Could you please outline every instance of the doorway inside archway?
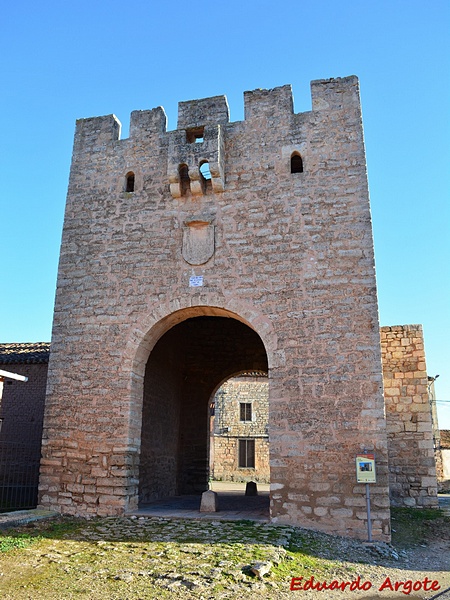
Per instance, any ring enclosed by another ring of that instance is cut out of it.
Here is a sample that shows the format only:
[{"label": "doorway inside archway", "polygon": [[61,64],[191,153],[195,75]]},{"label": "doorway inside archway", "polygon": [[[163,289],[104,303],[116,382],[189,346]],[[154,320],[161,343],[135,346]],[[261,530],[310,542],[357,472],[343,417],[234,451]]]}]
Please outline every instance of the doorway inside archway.
[{"label": "doorway inside archway", "polygon": [[249,372],[268,373],[268,363],[266,351],[259,335],[249,326],[236,319],[219,316],[200,316],[189,318],[175,325],[160,338],[151,352],[146,365],[144,385],[139,482],[139,502],[140,506],[173,496],[198,495],[207,490],[210,477],[209,453],[210,435],[211,398],[222,382],[237,373]]}]

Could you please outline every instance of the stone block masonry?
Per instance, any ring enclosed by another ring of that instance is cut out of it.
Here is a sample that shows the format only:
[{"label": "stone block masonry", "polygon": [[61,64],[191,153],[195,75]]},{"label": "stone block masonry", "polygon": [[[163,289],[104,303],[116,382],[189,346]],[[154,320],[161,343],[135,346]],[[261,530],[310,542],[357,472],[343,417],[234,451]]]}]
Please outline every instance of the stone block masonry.
[{"label": "stone block masonry", "polygon": [[436,462],[433,431],[432,412],[430,406],[429,385],[426,367],[423,334],[421,325],[381,327],[381,339],[389,455],[391,500],[394,505],[420,507],[438,507],[437,492]]},{"label": "stone block masonry", "polygon": [[227,101],[223,96],[180,103],[178,129],[167,132],[163,108],[132,112],[129,139],[120,139],[120,122],[112,115],[77,121],[59,266],[46,403],[40,487],[40,504],[71,515],[119,515],[165,493],[202,493],[208,486],[208,409],[213,394],[227,378],[250,370],[268,371],[271,520],[356,537],[365,537],[364,486],[355,483],[354,456],[364,449],[377,453],[378,483],[372,487],[374,539],[389,540],[388,462],[373,248],[358,79],[351,77],[311,82],[312,111],[294,114],[291,86],[244,93],[245,121],[229,122]]}]

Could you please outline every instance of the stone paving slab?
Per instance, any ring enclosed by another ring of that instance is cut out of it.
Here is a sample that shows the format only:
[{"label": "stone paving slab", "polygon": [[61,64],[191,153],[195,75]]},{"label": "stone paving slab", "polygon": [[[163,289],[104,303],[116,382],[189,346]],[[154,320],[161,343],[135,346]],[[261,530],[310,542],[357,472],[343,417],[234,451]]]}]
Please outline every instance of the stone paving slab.
[{"label": "stone paving slab", "polygon": [[[209,486],[211,490],[218,492],[237,493],[245,494],[246,482],[215,481],[211,481]],[[258,493],[270,492],[270,484],[257,482]]]},{"label": "stone paving slab", "polygon": [[450,516],[450,493],[448,494],[438,494],[438,496],[439,508],[444,511],[444,513],[448,516]]},{"label": "stone paving slab", "polygon": [[243,493],[229,492],[227,493],[218,493],[219,511],[210,513],[200,512],[201,496],[197,495],[179,496],[160,500],[140,506],[137,510],[128,512],[126,516],[180,518],[206,520],[221,520],[225,521],[248,520],[259,522],[269,522],[269,493],[263,492],[255,497],[244,496]]},{"label": "stone paving slab", "polygon": [[11,527],[18,527],[39,520],[53,518],[59,516],[59,513],[55,511],[39,509],[33,509],[29,510],[23,510],[5,513],[0,513],[0,531]]},{"label": "stone paving slab", "polygon": [[206,513],[198,511],[181,511],[153,508],[143,508],[126,514],[130,516],[153,518],[188,519],[207,521],[233,521],[246,520],[264,523],[265,522],[269,522],[269,517],[256,516],[255,513],[242,511],[243,512],[222,511],[211,513]]},{"label": "stone paving slab", "polygon": [[[158,517],[186,519],[235,521],[240,520],[249,520],[257,522],[269,522],[269,494],[263,491],[256,498],[243,496],[236,491],[219,494],[219,511],[215,513],[199,513],[201,496],[183,496],[165,499],[141,507],[135,511],[130,511],[126,516],[147,517]],[[58,517],[59,512],[40,509],[33,509],[4,513],[0,513],[0,531],[8,528],[21,526],[35,521]],[[446,515],[450,516],[450,494],[439,494],[439,508],[443,510]],[[239,510],[237,502],[240,506]]]}]

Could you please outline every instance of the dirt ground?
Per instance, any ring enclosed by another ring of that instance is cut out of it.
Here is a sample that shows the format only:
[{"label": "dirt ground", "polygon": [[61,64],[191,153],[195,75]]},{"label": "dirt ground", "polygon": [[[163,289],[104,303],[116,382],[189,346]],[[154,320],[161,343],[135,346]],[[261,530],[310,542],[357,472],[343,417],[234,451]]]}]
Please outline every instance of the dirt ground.
[{"label": "dirt ground", "polygon": [[244,598],[291,599],[392,599],[405,598],[450,600],[450,517],[439,511],[393,510],[393,544],[366,544],[356,540],[321,534],[297,528],[246,521],[227,522],[158,518],[108,518],[85,520],[58,518],[0,532],[0,597],[5,600],[58,600],[65,599],[102,600],[126,600],[183,598],[204,600]]}]

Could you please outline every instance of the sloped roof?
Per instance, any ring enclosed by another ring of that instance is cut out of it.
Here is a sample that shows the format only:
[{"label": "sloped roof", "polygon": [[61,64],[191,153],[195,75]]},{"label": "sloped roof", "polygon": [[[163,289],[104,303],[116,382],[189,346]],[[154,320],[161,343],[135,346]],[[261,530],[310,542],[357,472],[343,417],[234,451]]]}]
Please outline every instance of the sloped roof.
[{"label": "sloped roof", "polygon": [[441,442],[440,445],[442,449],[450,449],[450,430],[440,430],[440,438]]},{"label": "sloped roof", "polygon": [[257,377],[268,378],[268,373],[263,371],[256,370],[254,371],[245,371],[236,375],[231,377],[230,379],[235,379],[243,377]]},{"label": "sloped roof", "polygon": [[0,343],[0,364],[31,364],[48,363],[50,348],[50,343],[46,342],[37,342],[33,343]]}]

